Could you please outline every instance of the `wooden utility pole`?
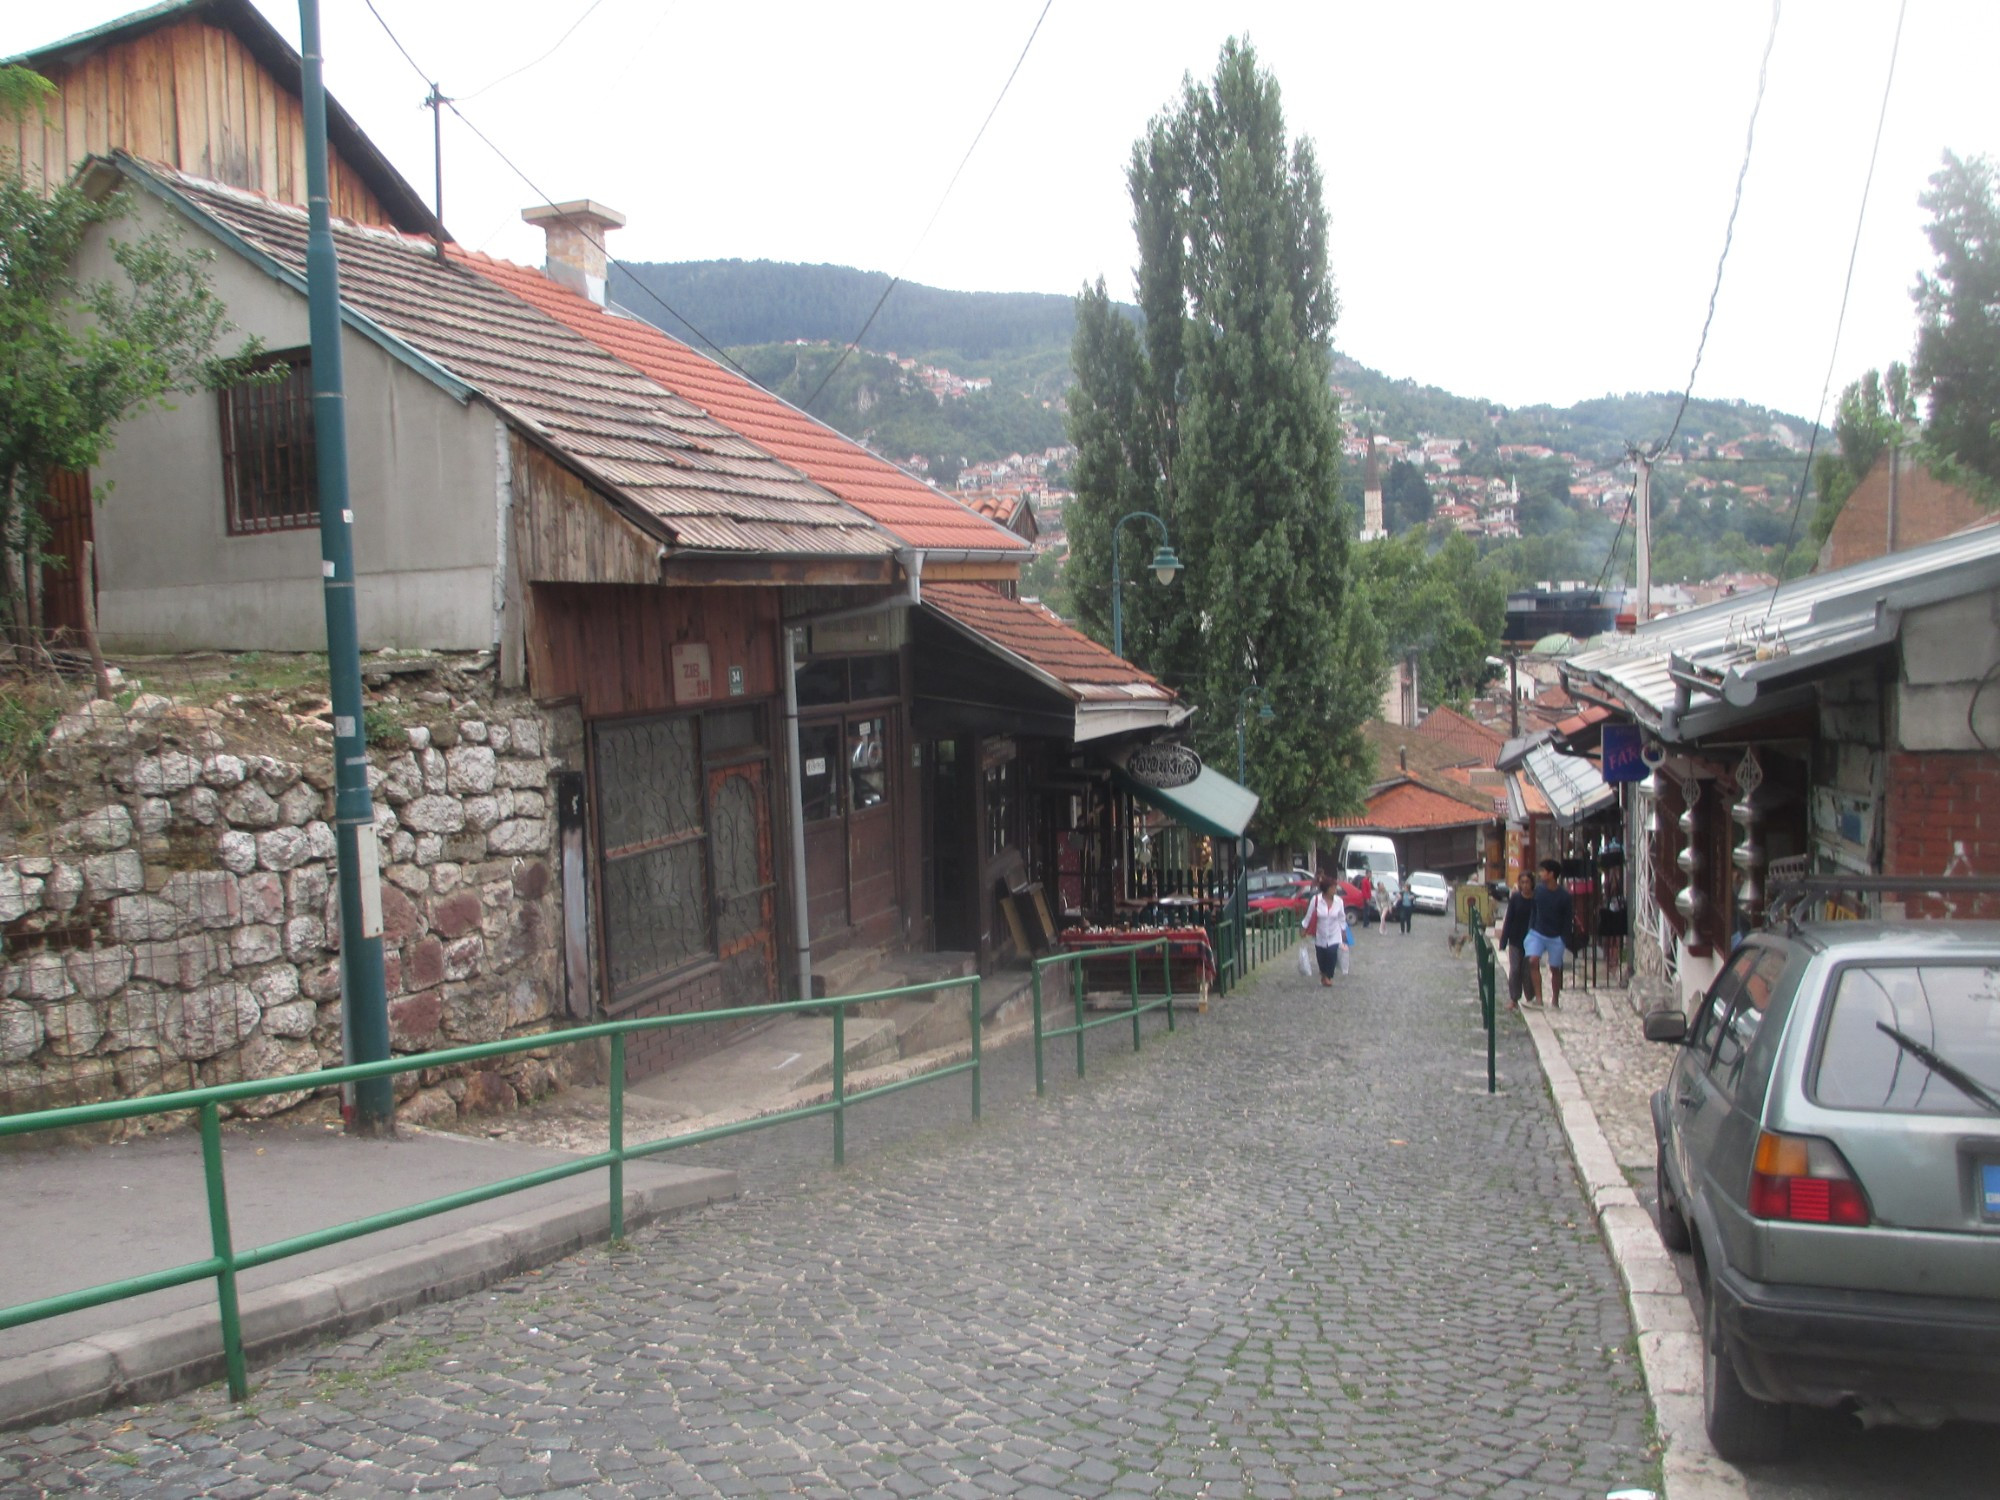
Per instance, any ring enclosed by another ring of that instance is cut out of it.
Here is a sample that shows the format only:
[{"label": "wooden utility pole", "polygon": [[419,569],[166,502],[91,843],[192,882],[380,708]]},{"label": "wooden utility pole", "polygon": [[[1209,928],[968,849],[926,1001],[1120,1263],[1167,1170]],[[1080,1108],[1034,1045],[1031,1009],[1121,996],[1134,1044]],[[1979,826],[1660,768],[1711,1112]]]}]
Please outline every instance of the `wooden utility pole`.
[{"label": "wooden utility pole", "polygon": [[1635,625],[1644,626],[1650,614],[1650,556],[1651,536],[1650,513],[1650,476],[1653,459],[1651,455],[1635,450],[1633,456],[1637,465],[1634,505],[1636,559],[1635,570],[1636,595]]}]

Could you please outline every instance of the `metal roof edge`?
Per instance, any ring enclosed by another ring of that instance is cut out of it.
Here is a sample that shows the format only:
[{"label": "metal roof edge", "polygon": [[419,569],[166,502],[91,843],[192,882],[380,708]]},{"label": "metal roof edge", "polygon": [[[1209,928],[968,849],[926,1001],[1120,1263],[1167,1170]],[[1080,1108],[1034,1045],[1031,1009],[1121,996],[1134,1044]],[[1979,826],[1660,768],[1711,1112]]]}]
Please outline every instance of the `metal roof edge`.
[{"label": "metal roof edge", "polygon": [[[82,184],[100,170],[110,170],[132,181],[275,280],[303,297],[309,295],[307,280],[204,209],[141,160],[120,149],[109,156],[93,155],[79,165],[76,180]],[[343,298],[339,300],[341,322],[463,404],[476,395],[491,401],[473,386],[365,316]],[[244,191],[216,183],[230,192]]]}]

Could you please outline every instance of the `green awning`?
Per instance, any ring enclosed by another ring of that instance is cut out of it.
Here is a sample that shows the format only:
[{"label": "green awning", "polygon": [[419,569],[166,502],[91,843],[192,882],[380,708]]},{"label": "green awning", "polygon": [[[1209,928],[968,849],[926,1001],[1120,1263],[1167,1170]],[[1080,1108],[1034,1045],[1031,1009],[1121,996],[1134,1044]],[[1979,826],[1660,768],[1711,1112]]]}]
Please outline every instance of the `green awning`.
[{"label": "green awning", "polygon": [[1138,780],[1113,763],[1114,780],[1126,790],[1183,825],[1211,836],[1230,839],[1241,837],[1259,805],[1260,798],[1244,786],[1204,764],[1195,780],[1174,788],[1152,787]]}]

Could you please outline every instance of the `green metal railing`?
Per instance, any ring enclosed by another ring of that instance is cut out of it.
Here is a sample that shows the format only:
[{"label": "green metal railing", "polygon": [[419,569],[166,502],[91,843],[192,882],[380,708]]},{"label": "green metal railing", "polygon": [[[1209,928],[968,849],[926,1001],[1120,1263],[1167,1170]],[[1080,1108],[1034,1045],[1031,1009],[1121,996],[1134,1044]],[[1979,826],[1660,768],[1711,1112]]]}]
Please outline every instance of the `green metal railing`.
[{"label": "green metal railing", "polygon": [[[1045,1041],[1074,1035],[1077,1077],[1085,1076],[1085,1035],[1094,1028],[1130,1019],[1134,1052],[1140,1050],[1142,1039],[1140,1017],[1149,1010],[1165,1008],[1167,1030],[1175,1030],[1171,960],[1171,939],[1159,938],[1123,945],[1050,955],[1034,960],[1032,970],[1032,999],[1036,1090],[1038,1097],[1046,1093]],[[1084,962],[1127,955],[1129,970],[1129,1004],[1126,1010],[1086,1019],[1084,1009]],[[1074,1011],[1074,1024],[1056,1029],[1046,1026],[1044,972],[1067,965],[1071,969],[1069,983]],[[1160,951],[1164,993],[1142,1001],[1139,989],[1139,954],[1155,949]]]},{"label": "green metal railing", "polygon": [[[213,1277],[216,1282],[228,1385],[232,1401],[246,1399],[247,1379],[237,1293],[239,1272],[453,1210],[596,1170],[608,1170],[610,1237],[624,1237],[624,1163],[769,1126],[831,1114],[835,1164],[844,1164],[846,1108],[924,1083],[970,1074],[972,1118],[981,1118],[981,980],[977,975],[861,994],[611,1022],[272,1079],[249,1080],[135,1099],[114,1100],[0,1118],[0,1138],[192,1110],[198,1114],[212,1252],[202,1260],[0,1309],[1,1330]],[[233,1249],[223,1162],[220,1109],[226,1103],[277,1093],[310,1091],[550,1047],[608,1040],[610,1057],[608,1144],[603,1152],[248,1249]],[[625,1042],[630,1034],[697,1024],[734,1022],[832,1008],[833,1050],[830,1098],[819,1103],[684,1134],[629,1145],[624,1138]],[[958,988],[970,989],[970,1054],[967,1060],[853,1094],[846,1090],[845,1019],[849,1006]]]},{"label": "green metal railing", "polygon": [[1478,989],[1486,1038],[1487,1064],[1487,1087],[1489,1094],[1496,1093],[1497,965],[1494,953],[1483,927],[1474,923],[1471,927],[1476,962]]}]

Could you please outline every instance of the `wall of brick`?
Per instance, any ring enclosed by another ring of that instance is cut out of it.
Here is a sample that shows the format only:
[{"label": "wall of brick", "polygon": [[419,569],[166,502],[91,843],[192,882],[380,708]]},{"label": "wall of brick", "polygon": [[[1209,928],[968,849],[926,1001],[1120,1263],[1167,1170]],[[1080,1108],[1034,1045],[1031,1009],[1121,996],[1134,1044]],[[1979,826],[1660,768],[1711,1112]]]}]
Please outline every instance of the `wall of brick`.
[{"label": "wall of brick", "polygon": [[1984,513],[1972,494],[1938,479],[1905,452],[1897,475],[1894,541],[1890,537],[1889,489],[1891,455],[1885,452],[1844,503],[1821,555],[1820,571],[1844,567],[1945,537],[1978,520]]},{"label": "wall of brick", "polygon": [[[1897,751],[1890,754],[1886,780],[1884,874],[1890,876],[2000,876],[2000,756],[1981,752],[1962,753]],[[1910,916],[2000,919],[2000,896],[1926,897],[1909,901]]]}]

